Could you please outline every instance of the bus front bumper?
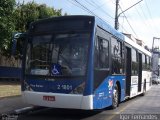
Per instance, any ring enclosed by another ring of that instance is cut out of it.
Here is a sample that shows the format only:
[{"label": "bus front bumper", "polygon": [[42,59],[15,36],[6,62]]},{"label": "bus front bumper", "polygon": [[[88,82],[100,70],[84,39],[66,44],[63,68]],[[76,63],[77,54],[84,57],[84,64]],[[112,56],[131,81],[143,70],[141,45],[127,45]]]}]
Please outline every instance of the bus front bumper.
[{"label": "bus front bumper", "polygon": [[92,110],[93,108],[93,95],[84,96],[82,95],[72,94],[68,94],[52,93],[37,92],[29,91],[24,91],[23,90],[22,95],[24,102],[37,106],[41,106],[57,108],[64,108],[73,109],[77,109]]}]

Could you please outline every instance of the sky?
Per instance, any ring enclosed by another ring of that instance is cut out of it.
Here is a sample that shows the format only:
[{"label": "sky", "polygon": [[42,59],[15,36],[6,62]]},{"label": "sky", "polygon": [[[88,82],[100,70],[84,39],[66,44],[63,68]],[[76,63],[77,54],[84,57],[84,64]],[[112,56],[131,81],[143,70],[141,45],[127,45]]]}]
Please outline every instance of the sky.
[{"label": "sky", "polygon": [[[141,40],[150,48],[152,47],[153,39],[153,37],[156,37],[155,41],[154,46],[158,47],[160,44],[160,9],[159,4],[160,6],[160,0],[149,0],[119,0],[119,6],[118,13],[120,14],[119,21],[119,32],[123,32],[126,33],[131,34],[136,38]],[[115,12],[116,0],[34,0],[37,3],[42,4],[46,4],[51,7],[55,9],[62,9],[62,14],[66,13],[69,15],[95,15],[99,17],[105,21],[113,27],[114,27],[115,16]],[[20,2],[25,1],[25,3],[33,0],[15,0]],[[84,6],[92,12],[92,13],[87,12],[82,6]],[[128,9],[128,8],[135,4],[140,1],[142,1],[141,2],[134,6],[132,8]],[[122,15],[122,11],[125,11],[124,13]],[[125,12],[126,8],[127,9],[129,10],[126,11]]]}]

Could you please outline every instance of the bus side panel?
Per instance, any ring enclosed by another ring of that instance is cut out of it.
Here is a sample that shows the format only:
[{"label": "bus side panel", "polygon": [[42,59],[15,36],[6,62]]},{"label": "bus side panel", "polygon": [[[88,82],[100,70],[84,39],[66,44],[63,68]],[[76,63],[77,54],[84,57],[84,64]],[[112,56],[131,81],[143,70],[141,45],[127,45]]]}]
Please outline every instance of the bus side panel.
[{"label": "bus side panel", "polygon": [[134,96],[138,95],[138,76],[131,76],[131,86],[130,93],[130,97],[134,97]]},{"label": "bus side panel", "polygon": [[[146,89],[147,92],[151,87],[151,72],[149,71],[142,71],[142,90],[145,89]],[[146,86],[144,86],[144,83],[146,83]],[[144,88],[145,87],[147,88]]]},{"label": "bus side panel", "polygon": [[131,76],[131,87],[130,91],[131,95],[130,93],[130,98],[134,97],[144,92],[144,90],[147,91],[151,88],[151,72],[147,71],[142,71],[142,76],[141,89],[142,87],[141,91],[138,91],[138,76]]},{"label": "bus side panel", "polygon": [[95,90],[93,97],[94,95],[93,100],[93,109],[99,109],[104,108],[110,106],[112,102],[110,101],[112,101],[111,97],[112,99],[112,89],[113,85],[110,85],[110,91],[109,88],[109,82],[108,84],[109,80],[107,77],[103,82],[104,83],[100,83],[102,84]]},{"label": "bus side panel", "polygon": [[112,104],[112,99],[113,89],[116,84],[117,80],[118,81],[120,82],[120,86],[121,92],[120,90],[121,95],[120,93],[121,96],[120,101],[123,101],[125,98],[125,77],[123,76],[110,76],[106,78],[97,88],[94,92],[93,103],[93,109],[100,109],[111,106]]}]

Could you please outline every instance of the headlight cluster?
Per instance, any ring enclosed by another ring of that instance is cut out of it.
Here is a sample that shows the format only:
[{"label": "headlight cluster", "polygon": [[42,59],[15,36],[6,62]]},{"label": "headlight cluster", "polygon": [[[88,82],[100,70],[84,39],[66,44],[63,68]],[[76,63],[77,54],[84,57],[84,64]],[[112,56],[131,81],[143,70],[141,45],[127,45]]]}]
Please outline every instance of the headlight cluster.
[{"label": "headlight cluster", "polygon": [[85,83],[82,83],[82,84],[75,88],[71,93],[72,94],[83,94],[84,89],[85,87]]}]

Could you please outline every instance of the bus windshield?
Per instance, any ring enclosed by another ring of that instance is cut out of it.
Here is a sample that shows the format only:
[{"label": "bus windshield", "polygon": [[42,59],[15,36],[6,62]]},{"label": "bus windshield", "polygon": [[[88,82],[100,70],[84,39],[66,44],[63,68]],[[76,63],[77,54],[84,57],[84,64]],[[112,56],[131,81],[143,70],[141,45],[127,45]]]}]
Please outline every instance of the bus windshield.
[{"label": "bus windshield", "polygon": [[55,34],[39,35],[33,36],[27,46],[26,54],[26,58],[25,73],[28,75],[33,75],[54,76],[84,76],[86,73],[88,49],[89,47],[89,40],[90,34],[88,33],[70,33],[66,34]]}]

